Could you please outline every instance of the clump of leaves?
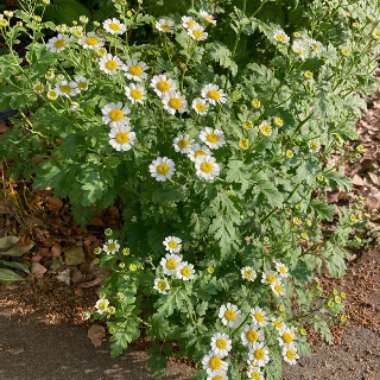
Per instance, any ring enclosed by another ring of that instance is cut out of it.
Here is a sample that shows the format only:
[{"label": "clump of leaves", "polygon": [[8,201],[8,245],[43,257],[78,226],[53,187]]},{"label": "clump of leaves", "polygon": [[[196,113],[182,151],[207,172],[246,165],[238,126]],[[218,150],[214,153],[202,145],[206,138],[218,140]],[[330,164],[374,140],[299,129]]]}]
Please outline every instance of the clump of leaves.
[{"label": "clump of leaves", "polygon": [[[344,157],[344,142],[356,137],[355,122],[366,106],[365,97],[379,86],[374,74],[377,64],[380,34],[376,1],[244,1],[192,2],[162,1],[152,14],[151,2],[139,2],[133,9],[123,1],[114,1],[116,19],[90,24],[85,16],[72,26],[42,22],[30,5],[0,20],[2,36],[8,51],[0,57],[0,106],[17,109],[21,117],[13,119],[13,128],[3,136],[0,153],[15,163],[17,175],[33,175],[35,188],[53,187],[56,196],[69,199],[75,219],[84,225],[96,212],[117,202],[123,209],[124,228],[118,232],[107,231],[107,243],[97,250],[101,264],[113,270],[105,281],[94,317],[107,320],[114,355],[119,354],[143,332],[153,341],[151,367],[155,378],[160,378],[174,341],[180,353],[199,363],[195,379],[255,378],[280,379],[283,360],[291,364],[309,351],[305,327],[311,326],[329,341],[329,325],[342,311],[342,303],[326,300],[316,276],[323,272],[337,278],[345,272],[348,245],[352,245],[352,231],[365,222],[356,210],[328,204],[323,195],[327,189],[350,191],[350,182],[331,155]],[[24,50],[15,49],[22,37],[30,41]],[[44,10],[43,0],[34,5],[40,13]],[[17,157],[32,157],[21,165]],[[37,154],[46,160],[32,160]]]}]

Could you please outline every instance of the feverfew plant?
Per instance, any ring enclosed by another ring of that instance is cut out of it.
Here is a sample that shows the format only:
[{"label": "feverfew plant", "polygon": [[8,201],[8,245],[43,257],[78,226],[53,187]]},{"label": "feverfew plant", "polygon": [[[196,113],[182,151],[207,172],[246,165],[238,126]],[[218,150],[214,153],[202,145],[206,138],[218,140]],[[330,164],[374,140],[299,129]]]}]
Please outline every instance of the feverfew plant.
[{"label": "feverfew plant", "polygon": [[14,14],[6,13],[0,17],[0,32],[6,48],[0,57],[0,108],[15,108],[19,116],[12,119],[12,128],[1,137],[0,153],[10,162],[9,174],[33,181],[35,188],[53,187],[55,195],[69,200],[75,219],[85,225],[94,214],[116,203],[122,208],[124,227],[119,231],[107,230],[105,244],[96,250],[101,265],[111,268],[95,307],[94,317],[106,320],[115,356],[141,335],[147,335],[152,343],[150,366],[155,379],[162,377],[168,355],[173,354],[190,357],[197,369],[193,379],[280,379],[282,363],[295,364],[299,357],[308,354],[307,329],[312,328],[331,341],[328,323],[343,319],[343,296],[338,292],[326,298],[316,275],[325,272],[337,278],[345,272],[346,247],[351,244],[353,229],[364,224],[360,209],[327,204],[323,194],[327,190],[349,191],[350,183],[339,168],[346,158],[345,141],[355,138],[355,122],[366,106],[366,95],[378,88],[375,76],[380,40],[379,18],[376,0],[193,1],[189,10],[178,1],[164,1],[164,8],[149,0],[129,9],[126,1],[114,0],[115,14],[100,23],[81,18],[75,25],[58,25],[40,20],[47,2],[25,0]]}]

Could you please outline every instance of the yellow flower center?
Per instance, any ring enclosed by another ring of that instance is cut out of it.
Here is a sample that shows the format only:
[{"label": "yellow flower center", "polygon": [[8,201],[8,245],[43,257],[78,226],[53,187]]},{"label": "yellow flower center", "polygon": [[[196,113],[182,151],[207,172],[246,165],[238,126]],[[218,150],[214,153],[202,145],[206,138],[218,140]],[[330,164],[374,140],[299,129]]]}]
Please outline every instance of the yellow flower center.
[{"label": "yellow flower center", "polygon": [[250,375],[250,379],[255,380],[260,380],[260,373],[257,371],[253,372],[251,372]]},{"label": "yellow flower center", "polygon": [[107,247],[108,249],[108,250],[112,251],[116,249],[116,247],[115,243],[108,243]]},{"label": "yellow flower center", "polygon": [[156,171],[157,173],[164,176],[165,175],[169,172],[170,168],[168,164],[166,163],[162,163],[158,165],[157,164]]},{"label": "yellow flower center", "polygon": [[290,360],[291,360],[295,359],[296,355],[296,352],[294,350],[288,349],[286,353],[286,357]]},{"label": "yellow flower center", "polygon": [[243,128],[248,129],[252,129],[253,127],[253,123],[250,121],[246,121],[245,123],[244,121]]},{"label": "yellow flower center", "polygon": [[209,133],[207,136],[207,141],[211,143],[217,143],[219,140],[219,136],[215,133]]},{"label": "yellow flower center", "polygon": [[253,343],[257,341],[259,337],[259,334],[257,330],[252,329],[246,332],[246,336],[247,340],[251,343]]},{"label": "yellow flower center", "polygon": [[223,380],[223,377],[221,375],[217,375],[213,377],[212,376],[212,380]]},{"label": "yellow flower center", "polygon": [[200,165],[200,167],[201,171],[207,173],[211,173],[213,169],[213,164],[209,162],[202,162]]},{"label": "yellow flower center", "polygon": [[215,101],[219,101],[221,98],[221,93],[217,90],[209,90],[207,94],[207,96],[211,99]]},{"label": "yellow flower center", "polygon": [[169,270],[175,270],[177,266],[177,260],[173,259],[168,259],[166,262],[166,268]]},{"label": "yellow flower center", "polygon": [[167,284],[165,280],[161,280],[157,283],[159,284],[157,285],[160,290],[165,290],[167,288]]},{"label": "yellow flower center", "polygon": [[109,26],[110,29],[116,32],[120,30],[121,28],[121,26],[117,23],[110,23]]},{"label": "yellow flower center", "polygon": [[55,41],[54,46],[55,48],[60,49],[65,47],[66,45],[66,41],[62,39],[59,39]]},{"label": "yellow flower center", "polygon": [[167,92],[171,89],[171,85],[168,81],[164,80],[159,80],[161,81],[158,81],[156,86],[159,91],[163,92]]},{"label": "yellow flower center", "polygon": [[174,109],[177,110],[181,108],[183,104],[182,100],[181,99],[177,97],[174,97],[169,100],[169,106]]},{"label": "yellow flower center", "polygon": [[107,304],[104,302],[102,302],[98,304],[98,309],[103,311],[107,309]]},{"label": "yellow flower center", "polygon": [[281,42],[285,42],[286,40],[286,36],[283,34],[277,34],[275,37],[276,41]]},{"label": "yellow flower center", "polygon": [[276,284],[274,287],[275,292],[280,293],[282,293],[283,289],[282,285],[280,284]]},{"label": "yellow flower center", "polygon": [[189,140],[185,139],[182,139],[178,141],[178,147],[181,149],[186,149],[189,145],[189,143],[190,145]]},{"label": "yellow flower center", "polygon": [[88,86],[86,82],[78,82],[78,84],[77,84],[79,89],[82,90],[88,89],[87,88]]},{"label": "yellow flower center", "polygon": [[221,338],[220,338],[216,340],[215,344],[218,349],[225,349],[227,346],[227,341],[225,339]]},{"label": "yellow flower center", "polygon": [[280,320],[278,319],[274,321],[273,324],[276,329],[281,329],[283,325],[283,322]]},{"label": "yellow flower center", "polygon": [[249,279],[251,279],[253,276],[253,272],[250,270],[246,270],[244,273],[244,278]]},{"label": "yellow flower center", "polygon": [[119,65],[117,61],[113,60],[109,60],[105,63],[105,67],[109,70],[112,71],[117,69]]},{"label": "yellow flower center", "polygon": [[231,309],[227,309],[224,313],[224,317],[229,321],[233,321],[235,320],[237,316],[237,312],[235,310]]},{"label": "yellow flower center", "polygon": [[195,151],[194,152],[194,157],[196,158],[206,156],[206,152],[200,149]]},{"label": "yellow flower center", "polygon": [[188,28],[192,28],[198,25],[198,24],[195,20],[191,19],[189,19],[186,23],[186,25]]},{"label": "yellow flower center", "polygon": [[170,240],[168,243],[168,247],[171,249],[176,249],[178,245],[176,241],[174,240]]},{"label": "yellow flower center", "polygon": [[171,31],[171,27],[169,23],[161,23],[160,27],[161,27],[162,30],[166,32],[170,32]]},{"label": "yellow flower center", "polygon": [[63,93],[68,94],[71,92],[71,87],[68,85],[61,85],[60,87],[60,91]]},{"label": "yellow flower center", "polygon": [[265,351],[261,348],[257,348],[254,353],[254,355],[255,359],[260,360],[264,359],[265,355]]},{"label": "yellow flower center", "polygon": [[131,97],[136,100],[141,100],[143,96],[142,92],[138,89],[132,89],[130,92]]},{"label": "yellow flower center", "polygon": [[129,73],[135,76],[140,76],[143,72],[143,68],[139,65],[131,65],[129,68]]},{"label": "yellow flower center", "polygon": [[268,136],[272,133],[272,129],[270,125],[265,124],[263,125],[262,125],[260,129],[263,135]]},{"label": "yellow flower center", "polygon": [[250,144],[249,145],[249,140],[245,138],[242,138],[239,142],[239,147],[243,150],[244,150],[248,149]]},{"label": "yellow flower center", "polygon": [[285,266],[279,266],[278,268],[278,272],[281,274],[286,274],[287,272],[287,270]]},{"label": "yellow flower center", "polygon": [[206,107],[207,106],[203,103],[197,103],[195,106],[196,110],[201,113],[205,111]]},{"label": "yellow flower center", "polygon": [[258,311],[258,312],[255,313],[255,318],[258,322],[262,322],[265,321],[265,317],[264,314]]},{"label": "yellow flower center", "polygon": [[109,116],[112,121],[115,122],[121,121],[124,117],[124,111],[122,109],[114,108],[116,109],[112,109],[109,113]]},{"label": "yellow flower center", "polygon": [[190,267],[185,266],[185,268],[184,266],[181,270],[181,274],[186,278],[190,277],[191,275],[191,271]]},{"label": "yellow flower center", "polygon": [[216,370],[220,368],[222,364],[222,360],[218,357],[216,356],[212,356],[209,361],[209,365],[211,369]]},{"label": "yellow flower center", "polygon": [[121,144],[127,144],[129,140],[129,136],[128,133],[124,132],[118,132],[118,133],[115,138],[118,143]]},{"label": "yellow flower center", "polygon": [[292,334],[291,334],[288,332],[284,332],[282,335],[282,339],[285,343],[289,344],[293,342],[294,338],[293,338]]},{"label": "yellow flower center", "polygon": [[194,30],[193,29],[192,34],[195,38],[196,39],[201,39],[204,34],[205,33],[201,30]]},{"label": "yellow flower center", "polygon": [[87,37],[85,40],[86,44],[90,46],[94,46],[98,43],[98,39],[96,37],[92,36],[93,37]]},{"label": "yellow flower center", "polygon": [[276,277],[271,273],[269,273],[268,275],[267,273],[266,280],[267,282],[272,284],[273,283],[276,281]]}]

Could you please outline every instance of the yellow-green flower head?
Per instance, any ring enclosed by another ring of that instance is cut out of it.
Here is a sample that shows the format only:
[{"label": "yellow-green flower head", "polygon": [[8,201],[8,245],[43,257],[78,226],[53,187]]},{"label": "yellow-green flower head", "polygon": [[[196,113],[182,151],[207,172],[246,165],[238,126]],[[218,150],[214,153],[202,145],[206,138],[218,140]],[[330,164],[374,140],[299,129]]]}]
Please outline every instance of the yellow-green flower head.
[{"label": "yellow-green flower head", "polygon": [[380,40],[380,29],[375,29],[372,34],[373,38],[376,40]]},{"label": "yellow-green flower head", "polygon": [[38,82],[33,85],[33,89],[36,94],[41,94],[45,91],[45,87],[43,83],[39,82]]},{"label": "yellow-green flower head", "polygon": [[272,127],[269,122],[264,120],[260,123],[259,128],[260,133],[265,136],[268,137],[272,135]]},{"label": "yellow-green flower head", "polygon": [[94,250],[95,255],[100,255],[102,251],[101,247],[96,247]]},{"label": "yellow-green flower head", "polygon": [[213,266],[211,265],[209,265],[207,269],[207,271],[209,274],[213,274],[215,270]]},{"label": "yellow-green flower head", "polygon": [[14,12],[6,10],[3,12],[6,17],[11,18],[14,16]]},{"label": "yellow-green flower head", "polygon": [[261,107],[261,101],[257,98],[255,98],[251,100],[251,106],[256,109],[260,109]]},{"label": "yellow-green flower head", "polygon": [[286,152],[286,156],[289,160],[290,159],[294,157],[294,151],[290,149],[289,148]]},{"label": "yellow-green flower head", "polygon": [[131,272],[136,272],[138,269],[138,265],[134,263],[131,263],[128,268]]},{"label": "yellow-green flower head", "polygon": [[0,27],[5,27],[9,25],[9,23],[7,19],[3,18],[2,14],[0,17]]},{"label": "yellow-green flower head", "polygon": [[294,225],[302,225],[302,221],[301,218],[297,217],[293,217],[292,221]]},{"label": "yellow-green flower head", "polygon": [[88,17],[84,15],[82,15],[79,17],[79,21],[83,24],[87,24],[89,21]]},{"label": "yellow-green flower head", "polygon": [[349,57],[351,53],[349,48],[347,47],[341,47],[340,50],[340,54],[345,57]]},{"label": "yellow-green flower head", "polygon": [[248,138],[241,138],[239,142],[239,146],[241,150],[248,150],[250,145],[250,142]]},{"label": "yellow-green flower head", "polygon": [[126,265],[124,262],[120,262],[118,265],[120,269],[125,269]]},{"label": "yellow-green flower head", "polygon": [[314,77],[313,71],[312,73],[310,70],[305,70],[307,71],[304,71],[303,75],[305,79],[312,80]]},{"label": "yellow-green flower head", "polygon": [[33,20],[39,23],[43,20],[42,19],[41,16],[37,15],[34,15],[33,18]]},{"label": "yellow-green flower head", "polygon": [[113,232],[114,231],[110,228],[106,228],[104,231],[105,236],[109,237],[112,236]]},{"label": "yellow-green flower head", "polygon": [[280,128],[284,126],[284,120],[280,117],[277,116],[273,118],[273,121],[274,125]]},{"label": "yellow-green flower head", "polygon": [[247,129],[252,129],[254,126],[253,122],[249,120],[245,121],[243,124],[243,128],[249,130]]},{"label": "yellow-green flower head", "polygon": [[122,255],[125,256],[129,256],[130,254],[130,249],[128,247],[124,247],[122,250]]},{"label": "yellow-green flower head", "polygon": [[52,101],[54,101],[58,98],[58,94],[56,90],[49,90],[47,93],[47,98]]},{"label": "yellow-green flower head", "polygon": [[116,309],[115,306],[109,306],[107,310],[108,314],[113,315],[116,313]]}]

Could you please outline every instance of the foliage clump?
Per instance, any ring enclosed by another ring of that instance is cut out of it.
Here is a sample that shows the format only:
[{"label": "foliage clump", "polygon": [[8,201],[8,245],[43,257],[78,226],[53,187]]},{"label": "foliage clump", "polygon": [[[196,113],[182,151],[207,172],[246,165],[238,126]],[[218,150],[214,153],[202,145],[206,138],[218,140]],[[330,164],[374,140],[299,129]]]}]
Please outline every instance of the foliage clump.
[{"label": "foliage clump", "polygon": [[[70,200],[75,219],[84,225],[98,211],[119,201],[123,211],[124,229],[119,232],[107,231],[108,239],[98,251],[101,265],[113,268],[104,284],[94,316],[106,319],[115,356],[143,333],[152,338],[152,372],[156,379],[162,376],[166,357],[172,353],[174,341],[176,353],[190,357],[200,368],[193,379],[280,379],[282,361],[292,364],[309,351],[305,327],[310,326],[330,340],[328,323],[344,316],[341,293],[325,299],[316,274],[323,272],[339,277],[345,272],[346,247],[351,244],[352,228],[363,223],[360,211],[328,204],[322,195],[327,189],[348,191],[351,185],[332,156],[345,158],[345,141],[356,138],[355,122],[366,106],[366,95],[376,89],[375,71],[379,52],[380,29],[376,0],[252,1],[192,1],[190,9],[180,1],[161,1],[154,10],[150,1],[140,1],[131,9],[124,0],[114,0],[115,18],[89,24],[86,16],[70,27],[41,21],[46,1],[24,1],[22,11],[4,13],[0,20],[0,32],[8,49],[0,57],[0,107],[17,109],[21,117],[13,119],[13,128],[2,137],[1,154],[13,163],[13,174],[32,179],[36,188],[52,187],[56,195]],[[32,160],[37,155],[45,160]]]}]

